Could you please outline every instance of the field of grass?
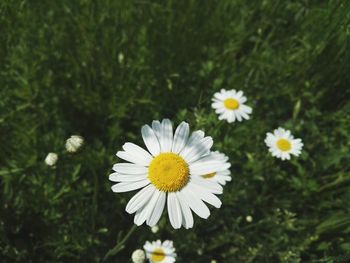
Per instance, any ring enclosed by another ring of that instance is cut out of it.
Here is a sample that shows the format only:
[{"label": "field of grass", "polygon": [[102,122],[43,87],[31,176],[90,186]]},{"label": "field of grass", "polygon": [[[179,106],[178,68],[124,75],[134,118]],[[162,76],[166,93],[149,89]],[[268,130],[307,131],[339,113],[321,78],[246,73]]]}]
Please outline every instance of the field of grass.
[{"label": "field of grass", "polygon": [[[223,204],[219,210],[210,206],[211,214],[207,221],[196,216],[194,229],[173,230],[165,212],[159,223],[159,232],[154,234],[146,224],[136,228],[116,253],[107,258],[105,262],[131,262],[130,255],[147,241],[170,239],[174,241],[178,263],[225,262],[350,262],[350,1],[278,0],[248,1],[240,0],[178,1],[118,0],[114,1],[68,0],[56,1],[2,0],[0,7],[0,262],[101,262],[109,250],[118,245],[133,226],[133,216],[125,212],[125,206],[134,193],[113,194],[108,176],[114,163],[119,161],[115,154],[126,141],[143,145],[140,128],[154,120],[169,118],[176,126],[182,121],[188,122],[192,131],[200,129],[215,139],[213,149],[223,152],[230,157],[232,179],[219,197]],[[211,106],[211,97],[221,89],[236,89],[244,92],[253,111],[250,120],[231,123],[220,121]],[[266,134],[280,126],[288,129],[305,143],[302,155],[289,161],[282,161],[271,156],[264,142]],[[65,140],[74,133],[84,137],[85,143],[81,150],[73,154],[65,152]],[[44,160],[49,151],[60,156],[55,168],[45,165]]]}]

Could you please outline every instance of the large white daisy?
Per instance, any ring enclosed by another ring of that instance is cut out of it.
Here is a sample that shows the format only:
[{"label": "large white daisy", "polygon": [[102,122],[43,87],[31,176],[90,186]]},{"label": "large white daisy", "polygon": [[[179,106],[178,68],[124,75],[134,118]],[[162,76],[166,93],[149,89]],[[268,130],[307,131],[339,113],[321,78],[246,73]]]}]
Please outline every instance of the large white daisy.
[{"label": "large white daisy", "polygon": [[212,107],[219,116],[219,120],[226,119],[230,123],[235,122],[236,120],[240,122],[244,119],[249,119],[249,116],[252,112],[252,108],[244,104],[247,100],[242,91],[230,90],[221,89],[221,91],[214,94],[214,97],[212,98],[213,104],[212,102]]},{"label": "large white daisy", "polygon": [[229,159],[225,154],[218,152],[220,151],[214,151],[216,152],[211,152],[211,154],[207,157],[212,158],[218,160],[222,164],[220,169],[216,172],[202,175],[202,177],[208,180],[217,182],[222,185],[225,185],[227,181],[231,181],[232,179],[230,174],[231,174],[230,170],[229,169],[231,165],[228,161]]},{"label": "large white daisy", "polygon": [[144,125],[141,130],[143,139],[148,151],[132,143],[124,143],[123,150],[117,153],[118,157],[131,163],[118,163],[113,166],[114,173],[109,176],[110,181],[119,182],[112,186],[112,190],[117,193],[131,191],[142,188],[138,193],[131,198],[126,207],[126,211],[131,214],[135,212],[134,223],[139,226],[146,221],[146,225],[153,226],[157,224],[167,203],[168,215],[172,226],[176,229],[182,226],[189,228],[193,227],[193,220],[192,211],[202,218],[209,218],[210,212],[205,202],[210,204],[217,208],[221,207],[221,202],[215,194],[221,194],[223,189],[218,183],[204,179],[200,175],[218,172],[221,168],[222,162],[208,156],[213,143],[212,138],[204,135],[204,131],[196,131],[189,136],[189,125],[183,121],[177,128],[174,134],[172,124],[167,118],[161,122],[153,120],[152,127]]},{"label": "large white daisy", "polygon": [[275,129],[273,133],[267,133],[265,141],[266,144],[269,148],[269,150],[272,154],[272,156],[279,158],[283,160],[289,160],[291,154],[297,156],[299,156],[301,152],[303,145],[302,140],[300,139],[294,139],[293,135],[291,135],[291,132],[282,128],[277,128],[279,129]]},{"label": "large white daisy", "polygon": [[162,242],[159,240],[151,242],[147,241],[146,242],[144,246],[144,250],[146,251],[146,255],[149,260],[149,262],[154,263],[172,263],[176,261],[176,256],[175,249],[173,246],[173,242],[168,240]]}]

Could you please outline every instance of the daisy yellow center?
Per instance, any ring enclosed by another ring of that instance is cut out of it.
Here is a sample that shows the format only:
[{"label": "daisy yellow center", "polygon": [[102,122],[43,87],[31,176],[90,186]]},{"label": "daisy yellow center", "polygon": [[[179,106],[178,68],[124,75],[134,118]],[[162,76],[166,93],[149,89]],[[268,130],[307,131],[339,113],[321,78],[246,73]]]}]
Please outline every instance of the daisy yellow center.
[{"label": "daisy yellow center", "polygon": [[176,154],[172,153],[161,153],[151,161],[149,168],[149,172],[148,177],[152,184],[158,189],[165,192],[174,192],[179,190],[187,184],[189,177],[189,169],[188,165],[183,158]]},{"label": "daisy yellow center", "polygon": [[206,174],[207,175],[202,175],[203,178],[208,179],[214,177],[216,175],[215,171],[214,173]]},{"label": "daisy yellow center", "polygon": [[236,99],[230,98],[229,98],[224,101],[224,105],[227,109],[234,110],[238,109],[240,104],[239,103]]},{"label": "daisy yellow center", "polygon": [[291,143],[286,139],[279,139],[277,142],[277,147],[282,151],[289,151],[291,148]]},{"label": "daisy yellow center", "polygon": [[152,252],[152,261],[155,262],[160,262],[165,258],[165,254],[163,250],[164,249],[158,248],[156,249]]}]

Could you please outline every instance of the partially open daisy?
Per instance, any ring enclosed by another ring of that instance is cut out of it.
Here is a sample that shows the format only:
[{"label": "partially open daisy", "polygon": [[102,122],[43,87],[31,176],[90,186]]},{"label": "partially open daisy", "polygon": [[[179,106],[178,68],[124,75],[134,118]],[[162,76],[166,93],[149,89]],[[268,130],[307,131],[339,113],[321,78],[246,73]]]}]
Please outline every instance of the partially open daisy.
[{"label": "partially open daisy", "polygon": [[282,128],[277,128],[279,129],[275,129],[273,133],[267,133],[265,141],[266,145],[269,147],[269,151],[273,154],[271,155],[274,156],[283,160],[289,160],[291,154],[297,156],[299,156],[301,152],[303,145],[302,140],[300,139],[294,139],[293,135],[291,135],[291,132]]},{"label": "partially open daisy", "polygon": [[231,173],[229,169],[231,165],[228,161],[229,158],[224,154],[217,151],[213,152],[211,152],[211,154],[207,157],[204,158],[211,158],[215,159],[220,162],[222,164],[220,169],[216,172],[202,175],[203,178],[208,180],[217,182],[222,185],[225,185],[227,181],[231,181],[232,179],[230,175]]},{"label": "partially open daisy", "polygon": [[235,122],[236,120],[240,122],[244,119],[250,119],[249,114],[253,113],[252,112],[252,108],[244,104],[247,100],[242,91],[230,90],[221,89],[221,91],[214,94],[214,97],[212,98],[213,104],[212,102],[212,107],[216,112],[219,116],[219,120],[226,119],[230,123]]},{"label": "partially open daisy", "polygon": [[149,262],[154,263],[172,263],[176,261],[176,256],[175,249],[173,246],[173,242],[168,240],[162,242],[159,240],[151,242],[147,241],[146,242],[144,246],[144,250],[146,251],[146,255],[149,260]]},{"label": "partially open daisy", "polygon": [[172,226],[176,229],[182,226],[189,228],[193,227],[193,220],[192,211],[202,218],[209,218],[210,212],[205,202],[219,208],[222,203],[215,194],[222,194],[222,187],[218,183],[204,179],[200,175],[214,173],[221,169],[222,162],[208,156],[213,143],[212,138],[199,131],[193,132],[190,137],[189,125],[183,121],[177,128],[174,134],[172,124],[167,118],[161,122],[153,120],[152,127],[144,125],[141,130],[142,136],[148,151],[132,143],[125,143],[123,147],[124,151],[119,151],[116,156],[131,163],[118,163],[113,166],[114,173],[109,176],[110,181],[119,182],[111,187],[114,192],[125,192],[143,188],[131,198],[126,207],[126,211],[131,214],[135,212],[134,223],[140,225],[146,221],[147,225],[152,226],[156,225],[160,218],[167,202],[168,215]]}]

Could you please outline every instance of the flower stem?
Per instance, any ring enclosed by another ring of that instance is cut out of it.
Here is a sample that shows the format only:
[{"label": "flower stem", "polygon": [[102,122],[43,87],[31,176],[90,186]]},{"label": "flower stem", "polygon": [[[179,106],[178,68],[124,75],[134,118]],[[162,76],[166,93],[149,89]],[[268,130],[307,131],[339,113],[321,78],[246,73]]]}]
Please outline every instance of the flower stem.
[{"label": "flower stem", "polygon": [[136,229],[137,227],[137,225],[133,225],[130,229],[129,231],[120,242],[116,242],[118,243],[111,249],[107,252],[103,259],[103,261],[105,261],[110,257],[115,255],[124,248],[124,244],[129,238]]}]

